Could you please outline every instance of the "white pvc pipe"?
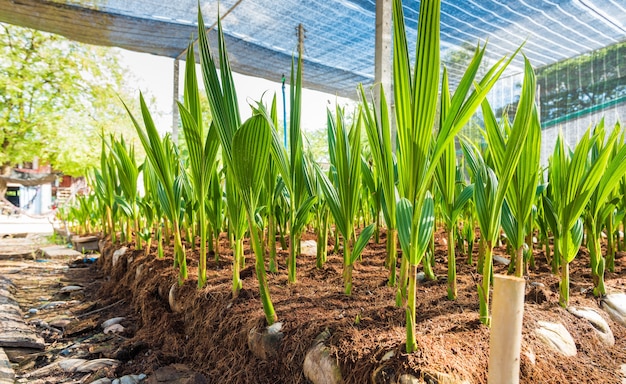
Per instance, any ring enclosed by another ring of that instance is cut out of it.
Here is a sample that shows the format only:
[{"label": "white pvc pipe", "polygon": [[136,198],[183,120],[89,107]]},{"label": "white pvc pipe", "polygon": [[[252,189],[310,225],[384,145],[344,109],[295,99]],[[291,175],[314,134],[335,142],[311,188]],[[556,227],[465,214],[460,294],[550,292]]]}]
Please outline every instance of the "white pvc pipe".
[{"label": "white pvc pipe", "polygon": [[519,384],[520,356],[521,348],[522,326],[524,306],[525,280],[514,276],[495,275],[492,308],[492,317],[490,334],[488,380],[488,384]]}]

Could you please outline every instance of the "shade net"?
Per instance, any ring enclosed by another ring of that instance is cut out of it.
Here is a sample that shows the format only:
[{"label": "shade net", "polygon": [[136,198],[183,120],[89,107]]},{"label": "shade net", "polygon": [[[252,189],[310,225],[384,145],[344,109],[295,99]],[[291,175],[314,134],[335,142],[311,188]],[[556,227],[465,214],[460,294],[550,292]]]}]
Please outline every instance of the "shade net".
[{"label": "shade net", "polygon": [[[374,80],[375,18],[375,0],[222,0],[218,1],[200,1],[207,26],[215,26],[218,10],[221,15],[234,70],[241,73],[278,81],[290,70],[291,57],[296,50],[298,42],[297,28],[301,24],[304,30],[305,85],[310,88],[355,98],[357,83],[371,84]],[[441,31],[443,58],[473,49],[478,41],[489,42],[487,57],[492,61],[512,53],[524,42],[523,50],[535,67],[541,67],[618,43],[626,39],[626,4],[621,0],[548,0],[539,2],[528,0],[451,0],[442,2]],[[0,0],[0,20],[62,34],[74,39],[91,43],[116,46],[171,57],[184,57],[184,51],[189,41],[195,38],[198,4],[197,0],[178,0],[165,2],[160,0],[46,0]],[[409,43],[415,43],[419,1],[404,0],[404,9]],[[448,61],[452,85],[462,73],[463,63]],[[510,73],[521,72],[521,59],[516,59]]]},{"label": "shade net", "polygon": [[[463,73],[477,44],[488,42],[484,69],[523,45],[522,51],[537,70],[543,129],[553,133],[544,146],[549,149],[558,129],[562,130],[570,143],[575,143],[585,129],[601,116],[607,116],[607,125],[624,118],[626,87],[626,3],[622,0],[442,0],[441,43],[442,64],[448,68],[452,91]],[[357,99],[357,84],[373,85],[374,79],[376,0],[228,0],[214,1],[200,0],[200,7],[209,30],[209,40],[214,51],[217,46],[216,29],[217,14],[221,14],[231,65],[234,71],[279,82],[290,70],[292,57],[302,39],[304,48],[304,87]],[[72,39],[88,43],[113,46],[184,60],[186,47],[197,35],[198,0],[175,0],[166,2],[159,0],[0,0],[0,21],[26,26],[64,35]],[[521,88],[523,60],[519,54],[488,97],[497,113],[513,113]],[[403,4],[410,52],[415,52],[419,0],[404,0]],[[463,131],[467,136],[479,138],[480,117],[476,117]]]}]

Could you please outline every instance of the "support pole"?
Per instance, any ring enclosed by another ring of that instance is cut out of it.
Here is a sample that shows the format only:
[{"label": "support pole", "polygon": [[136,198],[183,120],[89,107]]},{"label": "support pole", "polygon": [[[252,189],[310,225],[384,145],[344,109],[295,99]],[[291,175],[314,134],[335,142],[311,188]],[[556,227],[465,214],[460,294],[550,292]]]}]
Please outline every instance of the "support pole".
[{"label": "support pole", "polygon": [[305,34],[306,30],[301,22],[298,26],[297,30],[298,44],[298,53],[299,57],[303,57],[304,53],[304,44]]},{"label": "support pole", "polygon": [[392,82],[392,2],[388,0],[376,0],[376,15],[375,38],[375,71],[374,90],[375,104],[379,106],[380,94],[380,84],[382,84],[386,99],[389,104],[389,108],[391,128],[391,133],[392,147],[395,152],[396,142],[396,136],[395,113]]},{"label": "support pole", "polygon": [[494,283],[491,326],[488,374],[488,384],[495,384],[502,383],[515,384],[519,383],[520,358],[524,304],[525,280],[516,276],[494,275]]},{"label": "support pole", "polygon": [[[386,97],[389,99],[391,92],[392,66],[392,40],[391,28],[392,22],[392,2],[387,0],[376,0],[375,53],[375,84],[377,85],[382,83]],[[379,97],[378,86],[375,91],[375,95]]]},{"label": "support pole", "polygon": [[174,143],[178,143],[178,135],[179,115],[177,102],[179,98],[179,66],[180,60],[175,58],[174,62],[173,75],[173,93],[172,116],[172,139]]}]

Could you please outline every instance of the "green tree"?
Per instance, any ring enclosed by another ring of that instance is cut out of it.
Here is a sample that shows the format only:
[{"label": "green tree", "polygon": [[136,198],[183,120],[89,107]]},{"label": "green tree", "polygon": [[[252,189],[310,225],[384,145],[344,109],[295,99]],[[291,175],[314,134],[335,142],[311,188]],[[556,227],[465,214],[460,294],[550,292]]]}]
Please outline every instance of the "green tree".
[{"label": "green tree", "polygon": [[6,167],[38,157],[42,163],[50,163],[55,169],[74,176],[84,175],[91,166],[97,164],[101,133],[123,134],[135,140],[125,110],[117,98],[133,99],[124,88],[124,73],[118,62],[119,54],[117,50],[80,44],[55,35],[7,24],[0,24],[0,166]]},{"label": "green tree", "polygon": [[553,120],[557,120],[571,114],[581,113],[588,108],[604,108],[613,103],[622,102],[626,96],[626,90],[624,86],[626,79],[626,63],[623,58],[626,54],[626,42],[622,42],[605,47],[537,69],[537,83],[539,87],[541,106],[541,122],[550,125]]}]

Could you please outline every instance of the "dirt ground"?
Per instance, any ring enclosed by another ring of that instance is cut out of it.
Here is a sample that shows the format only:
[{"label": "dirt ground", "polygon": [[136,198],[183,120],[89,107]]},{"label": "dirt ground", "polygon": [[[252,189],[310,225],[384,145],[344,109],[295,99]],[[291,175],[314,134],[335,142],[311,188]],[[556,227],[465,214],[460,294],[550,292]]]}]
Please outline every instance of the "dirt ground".
[{"label": "dirt ground", "polygon": [[[475,265],[467,265],[465,255],[457,255],[458,279],[458,300],[447,300],[446,283],[446,247],[438,239],[435,255],[437,280],[418,283],[417,304],[417,339],[420,350],[412,355],[404,352],[404,309],[395,307],[395,290],[387,286],[387,271],[384,267],[385,248],[383,232],[380,244],[370,244],[354,268],[352,297],[344,296],[342,284],[342,258],[329,247],[329,258],[323,269],[316,269],[314,256],[298,257],[296,284],[287,284],[286,251],[279,251],[280,271],[268,276],[272,300],[284,334],[276,359],[262,360],[252,355],[247,344],[249,330],[263,328],[265,324],[254,269],[254,258],[246,251],[246,268],[242,269],[243,288],[236,300],[231,296],[232,257],[224,238],[218,263],[209,257],[207,286],[199,291],[196,286],[197,251],[186,246],[190,277],[178,291],[177,300],[183,311],[173,313],[168,303],[169,290],[178,280],[171,255],[158,259],[154,247],[148,255],[128,244],[128,250],[113,267],[111,254],[123,245],[103,242],[103,255],[95,265],[73,266],[49,283],[39,283],[41,289],[57,292],[60,285],[81,284],[85,289],[64,298],[82,303],[63,311],[73,320],[61,335],[51,332],[44,335],[51,351],[57,354],[70,348],[70,357],[77,355],[87,359],[112,358],[122,361],[115,371],[99,371],[98,376],[119,377],[126,374],[152,374],[160,368],[180,363],[205,376],[209,383],[307,383],[302,370],[305,354],[317,336],[326,329],[331,333],[326,344],[339,364],[345,383],[395,383],[402,373],[409,373],[433,383],[456,382],[434,379],[440,373],[472,383],[487,383],[489,330],[479,322],[476,286],[480,281]],[[593,297],[588,258],[584,249],[571,266],[571,306],[595,308],[607,320],[615,335],[615,347],[605,347],[594,334],[588,322],[579,320],[558,305],[558,278],[551,274],[541,251],[535,251],[538,269],[529,273],[527,278],[521,363],[521,383],[622,383],[621,365],[626,363],[626,330],[611,320],[599,307],[599,300]],[[539,320],[561,322],[574,338],[579,353],[574,357],[561,357],[538,341],[535,331]],[[625,258],[619,253],[615,273],[607,273],[606,283],[609,290],[626,291]],[[98,325],[105,319],[124,315],[124,333],[104,336]],[[51,354],[43,354],[22,365],[18,374],[49,364]],[[19,303],[25,311],[35,303],[41,291],[33,291],[31,298],[23,298]],[[40,382],[91,382],[67,376]],[[505,273],[505,265],[495,264],[494,273]],[[17,285],[35,284],[24,280]]]},{"label": "dirt ground", "polygon": [[[346,383],[393,382],[404,372],[427,378],[443,373],[474,383],[486,383],[488,355],[489,330],[479,322],[476,286],[480,281],[475,265],[467,265],[465,255],[458,256],[458,300],[447,300],[446,285],[446,248],[438,240],[435,255],[437,280],[419,283],[417,297],[417,339],[420,350],[412,355],[404,352],[404,309],[395,307],[395,291],[387,285],[387,272],[383,265],[385,254],[384,233],[379,244],[370,244],[354,268],[352,297],[342,294],[342,259],[329,248],[329,258],[323,269],[315,268],[315,256],[300,256],[297,263],[297,284],[288,284],[286,267],[268,276],[272,300],[284,334],[278,358],[265,361],[252,356],[247,346],[247,336],[250,329],[264,327],[264,320],[252,258],[247,253],[246,268],[242,270],[243,288],[236,300],[231,295],[231,256],[225,243],[217,264],[210,256],[207,286],[199,291],[196,287],[196,253],[187,247],[190,278],[179,291],[178,300],[183,309],[180,313],[171,312],[167,299],[169,288],[178,280],[171,255],[159,260],[154,253],[145,256],[143,251],[129,251],[113,269],[110,253],[120,247],[107,244],[98,267],[103,274],[99,295],[106,303],[124,300],[135,325],[127,330],[125,346],[129,353],[120,373],[152,372],[163,365],[182,363],[206,376],[209,382],[232,383],[307,383],[302,371],[305,354],[317,335],[328,328],[331,335],[326,343],[339,364]],[[593,296],[588,259],[584,250],[571,265],[571,306],[596,308],[609,323],[615,335],[615,347],[605,347],[594,334],[589,323],[579,320],[558,305],[558,278],[551,274],[541,251],[535,251],[538,269],[528,274],[527,284],[522,343],[521,383],[622,383],[620,366],[626,362],[626,331],[599,309],[599,300]],[[578,353],[576,357],[563,357],[548,349],[536,338],[535,331],[539,320],[560,322],[568,329],[576,342]],[[624,269],[626,260],[621,253],[616,261],[616,272],[607,274],[606,283],[609,290],[625,290]],[[281,267],[286,265],[286,251],[279,252]],[[495,264],[494,273],[506,273],[504,266]],[[504,249],[497,249],[496,254],[504,254]]]}]

